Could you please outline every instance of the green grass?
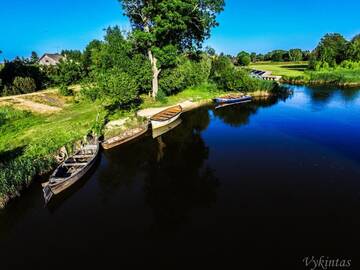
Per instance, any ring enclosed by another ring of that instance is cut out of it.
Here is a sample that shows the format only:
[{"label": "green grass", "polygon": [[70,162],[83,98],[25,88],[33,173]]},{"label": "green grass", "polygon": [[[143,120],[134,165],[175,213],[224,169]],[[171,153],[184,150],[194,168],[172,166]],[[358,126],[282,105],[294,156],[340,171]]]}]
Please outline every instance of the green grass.
[{"label": "green grass", "polygon": [[[95,121],[96,117],[96,106],[90,103],[82,102],[82,103],[70,105],[70,106],[58,113],[46,116],[42,115],[37,115],[29,113],[24,113],[23,117],[11,118],[0,126],[0,152],[8,151],[20,147],[26,147],[25,153],[30,155],[34,154],[38,154],[42,155],[51,153],[67,143],[80,138],[89,130]],[[0,112],[5,113],[18,111],[14,109],[10,109],[6,108],[0,108]]]},{"label": "green grass", "polygon": [[28,112],[22,111],[9,107],[0,107],[0,202],[0,206],[5,204],[5,197],[17,194],[23,187],[31,182],[34,176],[50,169],[54,164],[53,154],[60,148],[82,138],[93,126],[95,122],[97,113],[97,109],[95,105],[87,102],[70,105],[60,112],[52,115],[39,115]]},{"label": "green grass", "polygon": [[308,63],[306,62],[258,62],[260,63],[255,63],[250,65],[250,68],[260,70],[267,71],[271,71],[272,75],[279,76],[295,77],[304,75],[304,72],[308,65]]},{"label": "green grass", "polygon": [[194,102],[198,101],[207,100],[214,98],[225,93],[224,91],[218,90],[214,84],[207,83],[209,84],[204,84],[199,86],[188,88],[183,91],[171,96],[166,97],[163,101],[155,101],[147,95],[142,95],[141,98],[143,102],[140,107],[140,109],[143,109],[151,107],[157,107],[168,106],[172,105],[188,100],[194,101]]},{"label": "green grass", "polygon": [[296,77],[283,77],[288,83],[301,84],[327,85],[331,85],[341,87],[356,87],[360,86],[360,69],[349,69],[339,67],[331,69],[325,69],[317,71],[306,71],[303,75]]}]

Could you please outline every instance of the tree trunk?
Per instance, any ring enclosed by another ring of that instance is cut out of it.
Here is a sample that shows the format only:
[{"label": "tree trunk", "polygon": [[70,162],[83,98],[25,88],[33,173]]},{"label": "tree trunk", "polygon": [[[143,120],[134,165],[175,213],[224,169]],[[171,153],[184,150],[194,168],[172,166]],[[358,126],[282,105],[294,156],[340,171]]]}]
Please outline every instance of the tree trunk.
[{"label": "tree trunk", "polygon": [[[148,50],[148,57],[151,63],[153,76],[152,81],[152,97],[155,99],[157,95],[159,88],[158,78],[161,70],[157,68],[157,59],[153,54],[150,48]],[[150,33],[150,28],[148,24],[148,19],[145,17],[143,17],[144,26],[144,30],[146,33]]]},{"label": "tree trunk", "polygon": [[155,99],[157,95],[159,87],[158,78],[161,70],[157,68],[157,58],[153,55],[151,50],[149,48],[148,52],[148,56],[151,63],[153,76],[152,81],[152,97]]}]

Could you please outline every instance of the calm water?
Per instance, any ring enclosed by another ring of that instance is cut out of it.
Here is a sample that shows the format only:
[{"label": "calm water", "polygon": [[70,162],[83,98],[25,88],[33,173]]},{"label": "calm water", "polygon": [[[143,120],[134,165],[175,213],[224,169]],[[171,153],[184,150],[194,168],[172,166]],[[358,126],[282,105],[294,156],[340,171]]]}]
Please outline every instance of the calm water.
[{"label": "calm water", "polygon": [[305,87],[292,87],[295,93],[286,99],[260,101],[215,110],[210,106],[183,115],[181,125],[157,139],[147,136],[133,143],[102,154],[93,172],[77,186],[44,208],[40,183],[36,182],[22,197],[0,213],[0,269],[36,269],[78,265],[82,267],[95,266],[105,269],[109,266],[164,264],[188,269],[197,264],[204,266],[233,264],[234,269],[258,269],[262,267],[293,267],[288,269],[307,269],[302,261],[305,256],[325,256],[352,260],[353,269],[360,264],[360,90],[312,89]]}]

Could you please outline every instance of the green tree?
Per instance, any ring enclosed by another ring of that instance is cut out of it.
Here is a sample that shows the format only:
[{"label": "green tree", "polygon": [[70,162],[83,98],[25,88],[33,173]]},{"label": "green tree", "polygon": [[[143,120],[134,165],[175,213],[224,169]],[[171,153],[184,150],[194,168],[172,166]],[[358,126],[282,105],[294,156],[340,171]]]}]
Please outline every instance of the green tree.
[{"label": "green tree", "polygon": [[289,60],[289,56],[287,51],[283,50],[275,50],[270,53],[271,55],[271,61],[276,62],[288,61]]},{"label": "green tree", "polygon": [[65,59],[67,60],[61,60],[59,64],[56,67],[55,73],[53,77],[54,82],[62,87],[71,85],[72,84],[78,82],[82,79],[83,75],[83,71],[81,66],[79,63],[72,61]]},{"label": "green tree", "polygon": [[81,62],[82,58],[82,54],[80,50],[62,50],[61,53],[67,60],[73,61],[79,63]]},{"label": "green tree", "polygon": [[289,52],[289,57],[290,61],[296,62],[299,61],[303,60],[303,53],[301,49],[290,49]]},{"label": "green tree", "polygon": [[254,52],[253,51],[250,55],[251,61],[252,62],[254,63],[257,62],[257,54]]},{"label": "green tree", "polygon": [[21,94],[30,93],[36,91],[36,84],[34,79],[33,78],[25,77],[15,77],[12,88],[13,88],[13,93],[16,94]]},{"label": "green tree", "polygon": [[30,59],[30,63],[35,64],[37,63],[39,59],[38,54],[34,51],[32,51],[31,54]]},{"label": "green tree", "polygon": [[355,62],[360,61],[360,34],[356,36],[355,36],[348,45],[347,49],[346,50],[346,57],[348,60],[355,61]]},{"label": "green tree", "polygon": [[[137,52],[133,47],[131,40],[128,40],[122,33],[119,27],[111,27],[106,30],[106,34],[104,38],[104,42],[92,44],[89,50],[91,50],[91,64],[93,73],[106,73],[108,70],[116,68],[116,70],[124,72],[128,74],[136,80],[139,92],[145,92],[151,90],[151,66],[149,60],[144,55]],[[96,84],[96,78],[94,80]]]},{"label": "green tree", "polygon": [[94,53],[95,53],[101,49],[101,45],[102,45],[101,41],[94,39],[96,40],[92,40],[86,47],[82,55],[82,65],[87,76],[91,70],[93,65],[94,65],[93,58]]},{"label": "green tree", "polygon": [[340,34],[334,33],[336,34],[327,34],[323,37],[318,45],[315,49],[312,54],[312,58],[311,65],[314,69],[314,64],[318,61],[322,63],[327,63],[331,66],[335,66],[345,60],[345,53],[348,43],[346,39]]},{"label": "green tree", "polygon": [[131,23],[134,31],[133,34],[137,49],[146,53],[150,61],[152,69],[152,95],[155,99],[159,88],[159,75],[161,71],[161,66],[168,64],[161,58],[170,51],[174,53],[180,52],[190,48],[199,47],[204,40],[209,37],[211,28],[217,26],[216,15],[222,11],[224,6],[224,0],[189,0],[185,1],[175,0],[161,0],[157,1],[137,0],[119,0],[122,4],[125,15],[129,17]]},{"label": "green tree", "polygon": [[98,93],[98,96],[102,99],[105,106],[112,106],[116,105],[121,107],[125,107],[130,105],[137,99],[138,95],[138,86],[136,81],[133,77],[119,69],[115,68],[103,72],[97,73],[96,78],[97,83],[95,89]]},{"label": "green tree", "polygon": [[250,64],[251,60],[250,54],[244,51],[240,52],[237,56],[236,61],[238,65],[244,66],[248,66]]}]

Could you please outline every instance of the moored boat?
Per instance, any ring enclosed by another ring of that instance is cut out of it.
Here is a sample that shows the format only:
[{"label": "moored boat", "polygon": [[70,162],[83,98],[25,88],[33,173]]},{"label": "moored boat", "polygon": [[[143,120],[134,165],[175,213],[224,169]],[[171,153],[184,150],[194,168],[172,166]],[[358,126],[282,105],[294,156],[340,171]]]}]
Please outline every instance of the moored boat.
[{"label": "moored boat", "polygon": [[252,99],[252,97],[248,95],[227,95],[222,97],[216,98],[213,100],[217,103],[238,103],[246,101],[251,101]]},{"label": "moored boat", "polygon": [[49,181],[43,184],[43,191],[46,205],[51,199],[55,195],[56,195],[65,190],[75,183],[80,179],[88,172],[95,162],[97,156],[99,151],[99,143],[97,139],[94,139],[93,141],[83,147],[73,155],[68,158],[61,164],[57,168],[50,177]]},{"label": "moored boat", "polygon": [[118,136],[113,137],[102,142],[102,147],[107,150],[112,148],[123,144],[139,137],[144,134],[148,131],[148,123],[147,123],[142,126],[131,129]]},{"label": "moored boat", "polygon": [[182,112],[182,107],[179,105],[178,105],[166,109],[156,114],[150,118],[152,126],[153,130],[154,129],[166,126],[175,121],[179,118]]}]

